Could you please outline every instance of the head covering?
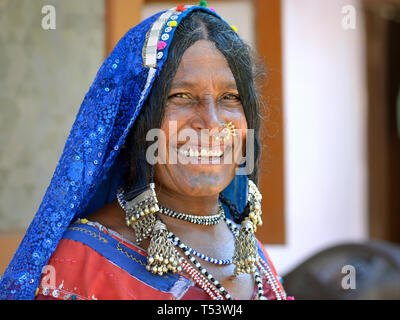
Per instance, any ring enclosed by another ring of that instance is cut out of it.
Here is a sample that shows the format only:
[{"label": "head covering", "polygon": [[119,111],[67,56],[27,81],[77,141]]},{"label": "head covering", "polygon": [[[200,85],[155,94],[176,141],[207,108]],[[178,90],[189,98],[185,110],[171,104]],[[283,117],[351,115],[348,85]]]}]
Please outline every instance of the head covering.
[{"label": "head covering", "polygon": [[[177,26],[184,17],[194,10],[201,10],[220,18],[214,11],[202,6],[180,6],[155,14],[128,31],[121,39],[102,65],[82,103],[49,186],[39,208],[11,262],[0,281],[0,299],[34,299],[43,268],[56,248],[66,229],[75,219],[85,217],[116,198],[117,189],[121,186],[124,169],[118,159],[118,155],[127,135],[163,66],[167,58],[169,46]],[[243,210],[247,197],[247,176],[237,176],[223,193]]]}]

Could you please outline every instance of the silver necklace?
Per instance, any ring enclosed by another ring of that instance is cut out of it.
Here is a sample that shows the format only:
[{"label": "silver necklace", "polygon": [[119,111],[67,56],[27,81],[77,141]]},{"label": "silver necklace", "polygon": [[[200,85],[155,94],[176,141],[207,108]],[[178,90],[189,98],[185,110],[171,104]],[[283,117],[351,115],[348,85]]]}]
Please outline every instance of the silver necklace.
[{"label": "silver necklace", "polygon": [[218,213],[214,215],[210,215],[200,216],[177,212],[171,209],[165,207],[159,204],[159,212],[163,214],[171,217],[174,218],[187,221],[191,223],[202,225],[214,225],[219,223],[223,220],[224,216],[224,211],[221,205],[219,205]]}]

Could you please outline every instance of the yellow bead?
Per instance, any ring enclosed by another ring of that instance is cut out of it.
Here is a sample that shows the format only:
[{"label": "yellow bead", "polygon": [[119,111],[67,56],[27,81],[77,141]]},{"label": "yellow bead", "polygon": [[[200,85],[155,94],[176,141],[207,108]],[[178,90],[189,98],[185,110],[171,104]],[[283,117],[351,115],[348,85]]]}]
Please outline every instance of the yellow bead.
[{"label": "yellow bead", "polygon": [[176,27],[177,25],[177,21],[170,21],[169,23],[168,21],[168,26],[172,27]]},{"label": "yellow bead", "polygon": [[84,224],[85,224],[89,221],[86,219],[81,219],[80,222]]},{"label": "yellow bead", "polygon": [[235,27],[237,26],[231,25],[231,28],[236,32],[239,30]]}]

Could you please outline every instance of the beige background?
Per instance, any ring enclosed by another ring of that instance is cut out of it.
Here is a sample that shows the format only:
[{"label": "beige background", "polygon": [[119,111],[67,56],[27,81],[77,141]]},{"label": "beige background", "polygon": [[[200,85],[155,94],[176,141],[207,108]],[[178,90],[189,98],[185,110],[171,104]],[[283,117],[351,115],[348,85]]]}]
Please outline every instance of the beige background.
[{"label": "beige background", "polygon": [[[25,229],[36,212],[51,178],[79,107],[94,78],[96,73],[104,58],[104,2],[96,0],[42,1],[21,0],[15,1],[0,0],[0,129],[0,232],[9,229]],[[56,10],[56,30],[46,30],[42,29],[42,20],[45,15],[41,12],[43,5],[53,5]]]}]

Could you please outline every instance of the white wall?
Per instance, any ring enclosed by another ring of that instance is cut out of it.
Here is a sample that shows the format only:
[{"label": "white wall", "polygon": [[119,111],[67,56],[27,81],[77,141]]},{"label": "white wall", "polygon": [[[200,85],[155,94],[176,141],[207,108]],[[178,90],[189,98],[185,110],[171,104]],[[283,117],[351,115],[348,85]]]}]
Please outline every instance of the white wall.
[{"label": "white wall", "polygon": [[[283,275],[309,256],[327,247],[341,242],[363,240],[367,238],[366,159],[366,95],[364,79],[363,32],[361,11],[356,0],[284,0],[282,8],[283,20],[283,65],[285,144],[286,227],[287,241],[286,245],[268,245],[267,249],[279,273]],[[357,11],[356,30],[345,30],[342,26],[342,7],[349,4],[354,5]]]},{"label": "white wall", "polygon": [[[254,27],[254,7],[251,0],[241,0],[221,1],[215,0],[217,1],[208,1],[208,7],[214,9],[228,23],[237,27],[239,36],[247,43],[250,45],[254,45],[255,40]],[[177,3],[176,1],[168,2],[162,1],[164,2],[155,2],[147,3],[143,6],[142,15],[142,20],[158,12],[175,7]],[[181,4],[197,4],[201,1],[182,1]]]}]

